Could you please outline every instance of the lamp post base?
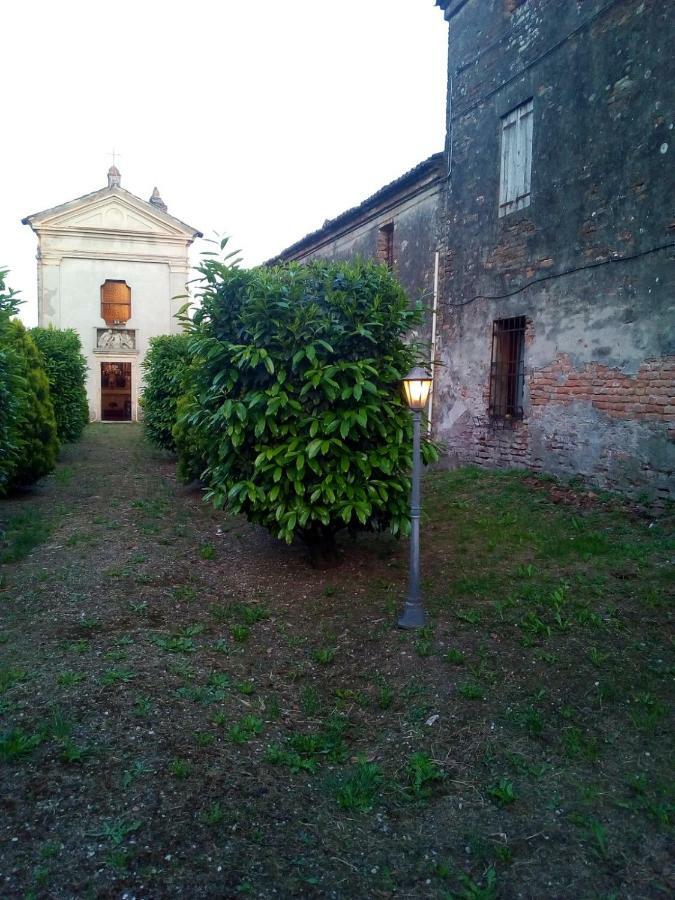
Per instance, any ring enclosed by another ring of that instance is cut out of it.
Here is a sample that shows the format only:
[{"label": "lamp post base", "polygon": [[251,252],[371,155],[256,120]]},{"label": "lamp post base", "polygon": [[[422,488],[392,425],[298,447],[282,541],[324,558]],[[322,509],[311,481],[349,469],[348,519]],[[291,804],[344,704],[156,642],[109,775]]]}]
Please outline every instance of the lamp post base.
[{"label": "lamp post base", "polygon": [[420,601],[412,601],[406,600],[403,611],[398,621],[398,627],[405,629],[415,629],[423,627],[426,623],[427,619],[425,611]]}]

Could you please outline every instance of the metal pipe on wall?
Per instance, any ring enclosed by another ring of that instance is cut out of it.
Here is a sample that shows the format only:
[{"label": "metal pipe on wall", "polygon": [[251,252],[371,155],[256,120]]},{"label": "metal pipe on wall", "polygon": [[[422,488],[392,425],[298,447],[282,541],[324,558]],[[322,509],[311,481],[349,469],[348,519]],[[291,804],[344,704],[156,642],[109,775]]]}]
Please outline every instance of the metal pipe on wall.
[{"label": "metal pipe on wall", "polygon": [[440,250],[435,250],[433,292],[432,311],[431,334],[430,357],[430,374],[432,378],[432,384],[430,390],[428,405],[428,435],[431,436],[432,428],[433,401],[435,388],[436,335],[439,285],[439,268]]}]

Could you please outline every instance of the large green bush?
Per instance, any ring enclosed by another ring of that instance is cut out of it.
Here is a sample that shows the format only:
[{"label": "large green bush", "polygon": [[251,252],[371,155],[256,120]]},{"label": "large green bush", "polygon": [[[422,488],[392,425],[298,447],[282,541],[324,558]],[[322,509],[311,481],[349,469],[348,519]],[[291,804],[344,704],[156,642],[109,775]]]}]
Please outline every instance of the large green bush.
[{"label": "large green bush", "polygon": [[[385,267],[366,263],[316,263],[247,270],[233,269],[214,259],[201,264],[201,305],[190,324],[194,357],[185,409],[176,432],[180,454],[188,450],[187,470],[194,473],[197,460],[201,464],[208,498],[263,525],[287,542],[301,536],[310,546],[329,548],[339,529],[389,529],[396,535],[409,529],[409,472],[411,461],[411,417],[400,396],[400,379],[415,362],[414,352],[404,338],[419,321],[419,312],[411,311],[404,292]],[[425,458],[433,454],[432,446],[424,443]]]},{"label": "large green bush", "polygon": [[86,361],[83,355],[79,335],[72,329],[60,330],[49,328],[33,328],[30,333],[42,356],[49,383],[59,439],[63,442],[75,441],[80,437],[89,417],[86,390]]},{"label": "large green bush", "polygon": [[150,346],[143,363],[145,384],[141,400],[144,417],[144,425],[149,438],[157,446],[168,451],[175,451],[173,431],[177,418],[177,406],[179,399],[185,390],[185,381],[187,369],[190,363],[189,343],[190,337],[186,334],[156,336],[150,340]]},{"label": "large green bush", "polygon": [[11,426],[11,442],[16,451],[6,487],[20,487],[29,485],[50,472],[55,467],[59,446],[54,411],[50,396],[49,383],[40,353],[34,341],[21,322],[14,318],[9,324],[7,334],[8,346],[13,356],[14,374],[16,389],[16,405]]},{"label": "large green bush", "polygon": [[[197,408],[198,401],[196,397],[194,385],[188,384],[187,391],[179,400],[177,404],[177,420],[173,430],[175,448],[178,455],[178,478],[187,483],[206,477],[205,469],[207,464],[209,436],[207,429],[201,428],[194,423],[194,413]],[[194,377],[192,382],[196,382],[198,378]]]},{"label": "large green bush", "polygon": [[21,384],[17,355],[10,339],[11,329],[10,318],[18,312],[19,301],[17,293],[6,285],[7,270],[0,270],[0,495],[5,493],[18,460],[18,448],[15,424]]}]

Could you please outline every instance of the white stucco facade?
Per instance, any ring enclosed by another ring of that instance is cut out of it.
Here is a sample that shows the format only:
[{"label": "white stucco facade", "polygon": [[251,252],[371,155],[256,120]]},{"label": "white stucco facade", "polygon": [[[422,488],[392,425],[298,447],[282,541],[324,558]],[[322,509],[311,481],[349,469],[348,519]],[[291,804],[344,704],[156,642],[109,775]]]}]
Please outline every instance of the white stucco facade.
[{"label": "white stucco facade", "polygon": [[[27,217],[23,221],[35,231],[38,239],[38,324],[43,327],[73,328],[79,333],[88,366],[88,396],[91,421],[100,420],[102,410],[101,363],[131,363],[131,420],[138,420],[142,373],[141,365],[152,336],[175,333],[180,329],[174,316],[185,300],[174,298],[185,293],[189,267],[188,248],[199,232],[167,213],[156,191],[152,202],[146,202],[119,186],[119,173],[111,168],[108,187],[54,208]],[[125,281],[131,291],[131,318],[112,329],[113,338],[103,338],[101,329],[111,331],[102,316],[100,287],[107,281]]]}]

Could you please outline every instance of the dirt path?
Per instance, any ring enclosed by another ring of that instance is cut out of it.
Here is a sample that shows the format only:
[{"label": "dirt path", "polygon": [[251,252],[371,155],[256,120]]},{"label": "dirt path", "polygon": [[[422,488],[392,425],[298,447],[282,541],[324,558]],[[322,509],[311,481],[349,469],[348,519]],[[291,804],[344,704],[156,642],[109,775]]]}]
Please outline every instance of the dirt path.
[{"label": "dirt path", "polygon": [[571,490],[559,506],[544,483],[516,474],[444,473],[426,482],[423,545],[424,588],[432,619],[423,633],[402,633],[393,626],[405,591],[406,546],[385,536],[366,536],[347,546],[343,565],[323,573],[310,568],[301,549],[286,547],[246,522],[212,510],[196,491],[176,484],[174,463],[148,447],[137,425],[90,426],[82,442],[65,450],[58,470],[25,497],[0,503],[6,563],[0,592],[0,898],[328,897],[332,898],[668,897],[668,838],[672,815],[668,775],[671,737],[666,716],[673,673],[669,634],[669,534],[608,501],[577,501]]},{"label": "dirt path", "polygon": [[[180,885],[193,878],[195,861],[190,829],[209,804],[224,805],[226,822],[247,821],[247,796],[268,794],[247,768],[232,785],[232,759],[223,760],[205,736],[217,703],[221,727],[249,715],[274,721],[301,715],[295,681],[307,665],[307,646],[330,644],[338,637],[335,623],[347,607],[355,623],[355,637],[341,640],[344,652],[358,636],[361,613],[352,604],[367,588],[354,583],[361,566],[382,567],[368,547],[361,548],[339,574],[352,584],[348,603],[326,588],[332,578],[308,568],[303,551],[281,545],[260,529],[211,510],[198,491],[176,484],[174,463],[150,449],[137,425],[90,426],[82,442],[64,450],[59,470],[27,496],[1,504],[4,521],[28,518],[27,530],[48,528],[50,536],[24,559],[7,567],[2,623],[2,670],[9,673],[12,701],[3,703],[3,721],[27,736],[41,735],[38,748],[23,756],[3,798],[6,825],[2,825],[4,896],[21,896],[32,887],[45,896],[119,896],[109,878],[124,886],[133,848],[134,871],[147,870],[146,896],[183,895]],[[232,851],[242,865],[218,865],[194,895],[229,896],[249,868],[245,841]],[[108,829],[123,828],[140,820],[145,834],[139,846],[133,829],[128,840],[106,837]],[[226,756],[241,755],[236,741],[226,744]],[[192,862],[179,866],[180,846]],[[197,871],[207,864],[200,849]],[[385,539],[384,547],[401,549]],[[318,623],[317,604],[324,608]]]}]

